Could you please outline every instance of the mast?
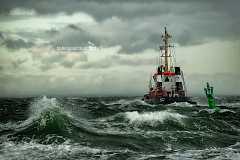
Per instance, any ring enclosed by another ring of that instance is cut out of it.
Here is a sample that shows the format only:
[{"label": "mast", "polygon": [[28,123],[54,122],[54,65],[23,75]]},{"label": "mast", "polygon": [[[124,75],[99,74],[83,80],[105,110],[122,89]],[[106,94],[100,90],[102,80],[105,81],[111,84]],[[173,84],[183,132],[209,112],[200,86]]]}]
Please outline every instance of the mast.
[{"label": "mast", "polygon": [[164,41],[164,46],[160,47],[163,48],[164,52],[164,56],[163,54],[165,66],[165,71],[169,71],[169,58],[168,47],[170,47],[169,42],[170,37],[171,39],[171,35],[168,34],[166,27],[164,27],[165,31],[163,36],[162,34],[163,43]]},{"label": "mast", "polygon": [[152,75],[150,75],[149,85],[149,89],[152,88]]}]

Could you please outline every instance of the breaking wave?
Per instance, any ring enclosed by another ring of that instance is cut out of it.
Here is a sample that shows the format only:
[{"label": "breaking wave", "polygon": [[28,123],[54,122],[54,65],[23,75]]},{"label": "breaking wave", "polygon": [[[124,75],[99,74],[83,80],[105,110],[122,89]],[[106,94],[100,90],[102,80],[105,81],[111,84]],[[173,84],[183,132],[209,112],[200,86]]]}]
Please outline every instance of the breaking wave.
[{"label": "breaking wave", "polygon": [[201,150],[190,150],[182,152],[178,152],[173,154],[168,155],[166,158],[171,159],[204,159],[221,160],[231,159],[234,160],[239,160],[240,158],[239,147],[240,149],[240,144],[238,141],[236,144],[228,146],[229,147],[219,148],[215,148],[217,147],[211,148],[209,148]]},{"label": "breaking wave", "polygon": [[[5,101],[15,107],[22,103],[22,108],[29,101],[28,107],[17,114],[12,116],[19,116],[26,113],[27,117],[19,121],[5,121],[0,123],[0,159],[86,159],[205,159],[209,158],[216,159],[223,157],[227,159],[238,159],[240,152],[239,141],[240,127],[239,107],[226,107],[218,111],[206,109],[206,106],[195,106],[185,103],[175,103],[168,106],[147,104],[138,98],[80,98],[50,98],[45,96],[40,98],[8,100]],[[238,105],[239,101],[235,100],[233,105]],[[0,100],[1,104],[6,103]],[[12,109],[10,113],[14,113]]]},{"label": "breaking wave", "polygon": [[74,118],[71,113],[63,109],[56,99],[57,98],[48,98],[44,96],[44,97],[36,99],[30,104],[29,113],[29,118],[22,122],[14,123],[5,127],[5,131],[10,129],[14,132],[8,136],[10,140],[19,141],[27,141],[29,142],[35,139],[40,143],[46,144],[57,143],[62,143],[72,136],[74,129]]},{"label": "breaking wave", "polygon": [[164,123],[166,121],[173,121],[178,122],[182,124],[183,124],[183,119],[187,117],[178,113],[174,113],[169,111],[165,111],[149,112],[140,113],[136,111],[132,112],[126,112],[126,118],[127,118],[131,124],[135,124],[139,125],[144,124],[149,124],[150,126],[154,126],[160,122],[160,123]]},{"label": "breaking wave", "polygon": [[56,99],[57,98],[48,98],[44,96],[43,98],[36,100],[31,104],[30,109],[30,113],[29,117],[22,125],[30,124],[34,122],[37,126],[36,125],[37,128],[36,129],[40,131],[44,129],[55,129],[60,131],[64,130],[68,130],[69,129],[68,125],[69,126],[73,117],[70,113],[63,109]]},{"label": "breaking wave", "polygon": [[77,156],[77,159],[86,159],[86,157],[94,157],[98,159],[103,159],[107,157],[110,157],[112,155],[107,150],[89,147],[78,144],[72,144],[71,142],[67,141],[61,144],[55,145],[57,144],[40,144],[36,142],[32,141],[28,143],[20,142],[22,143],[16,143],[9,141],[11,142],[5,142],[1,145],[2,149],[1,151],[5,153],[6,154],[0,154],[0,158],[1,160],[12,159],[18,159],[22,160],[26,159],[37,160],[61,159],[73,159]]},{"label": "breaking wave", "polygon": [[156,105],[146,103],[146,102],[138,98],[135,99],[129,99],[131,100],[122,99],[115,101],[107,103],[103,102],[105,105],[111,105],[109,106],[116,105],[121,105],[119,106],[123,107],[137,106],[141,105],[153,107],[151,106],[155,106]]}]

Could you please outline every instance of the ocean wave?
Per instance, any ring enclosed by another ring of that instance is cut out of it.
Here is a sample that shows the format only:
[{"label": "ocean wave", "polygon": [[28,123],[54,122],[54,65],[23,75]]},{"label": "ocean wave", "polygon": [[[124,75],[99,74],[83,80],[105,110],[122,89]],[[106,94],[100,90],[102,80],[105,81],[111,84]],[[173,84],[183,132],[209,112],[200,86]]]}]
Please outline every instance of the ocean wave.
[{"label": "ocean wave", "polygon": [[60,159],[70,159],[76,157],[83,159],[87,157],[94,157],[99,159],[106,158],[107,156],[108,151],[103,149],[93,148],[70,142],[71,141],[65,141],[64,143],[60,144],[50,144],[46,145],[38,143],[33,140],[32,141],[27,143],[25,142],[17,143],[10,141],[5,142],[1,144],[1,150],[0,159],[5,160],[26,159],[39,160]]},{"label": "ocean wave", "polygon": [[233,102],[231,103],[222,103],[221,105],[231,108],[239,108],[240,106],[240,102]]},{"label": "ocean wave", "polygon": [[47,127],[51,127],[62,129],[68,129],[68,124],[69,126],[70,121],[73,117],[69,111],[64,110],[58,102],[56,98],[48,98],[45,96],[40,99],[36,100],[31,104],[30,109],[30,115],[28,119],[22,124],[25,125],[27,124],[25,123],[30,123],[37,122],[37,129],[39,130],[43,129]]},{"label": "ocean wave", "polygon": [[204,159],[221,160],[227,160],[225,159],[232,160],[236,160],[240,159],[240,155],[239,148],[235,148],[240,146],[238,141],[235,145],[232,145],[228,147],[221,148],[211,147],[213,148],[208,148],[201,150],[189,150],[182,152],[177,152],[173,154],[166,156],[167,159],[184,159],[188,160],[195,159]]},{"label": "ocean wave", "polygon": [[[15,133],[11,135],[9,139],[15,141],[21,142],[22,141],[28,142],[34,140],[41,144],[51,144],[56,143],[60,144],[66,141],[67,138],[74,140],[78,142],[83,141],[92,141],[90,137],[94,137],[96,139],[103,137],[108,137],[109,134],[104,134],[106,133],[100,131],[93,127],[92,128],[91,122],[84,119],[74,117],[72,114],[64,109],[56,98],[52,98],[42,97],[34,100],[29,109],[30,111],[29,118],[25,121],[21,123],[14,129]],[[84,139],[81,138],[84,137]]]},{"label": "ocean wave", "polygon": [[121,99],[113,102],[107,103],[103,102],[103,104],[112,106],[113,105],[120,105],[122,107],[130,106],[135,105],[141,105],[148,106],[152,107],[155,106],[155,105],[147,103],[144,101],[138,98],[134,98],[136,99],[131,99],[129,100],[125,99]]},{"label": "ocean wave", "polygon": [[[209,109],[205,106],[192,106],[186,103],[177,103],[169,105],[149,105],[138,98],[96,98],[83,100],[82,98],[78,99],[60,98],[51,98],[44,96],[44,97],[25,99],[15,99],[1,103],[12,107],[6,115],[6,121],[0,122],[0,159],[105,159],[208,159],[206,158],[219,159],[223,156],[227,159],[239,159],[238,154],[240,149],[239,144],[232,145],[239,141],[239,108],[225,107],[217,112]],[[13,110],[20,104],[22,108],[16,108],[21,112]],[[13,117],[25,115],[22,119]],[[11,118],[7,119],[9,114]]]},{"label": "ocean wave", "polygon": [[169,106],[182,107],[191,107],[196,106],[187,102],[175,102],[167,105],[165,106]]},{"label": "ocean wave", "polygon": [[237,113],[235,111],[228,109],[219,109],[221,110],[217,109],[203,109],[199,110],[199,113],[206,113],[210,114],[219,113]]},{"label": "ocean wave", "polygon": [[178,122],[182,124],[183,124],[183,119],[186,118],[187,118],[187,116],[172,112],[168,111],[162,111],[150,112],[146,112],[140,113],[136,111],[132,111],[134,112],[126,112],[125,115],[127,119],[128,119],[130,124],[134,124],[138,125],[145,124],[149,124],[150,126],[154,126],[160,122],[160,123],[164,123],[166,120]]},{"label": "ocean wave", "polygon": [[[60,138],[59,137],[59,136],[70,137],[72,136],[74,127],[74,118],[71,114],[71,113],[67,111],[62,108],[60,102],[59,104],[56,98],[48,98],[44,96],[45,97],[38,98],[34,100],[33,101],[30,106],[29,111],[29,118],[22,122],[18,123],[18,125],[14,124],[15,125],[9,125],[8,127],[13,130],[13,134],[10,135],[11,139],[19,141],[23,139],[26,139],[26,137],[29,137],[30,139],[35,138],[39,139],[39,142],[44,143],[52,143],[53,141],[57,141],[61,143],[65,141],[64,139]],[[53,136],[49,142],[45,140],[49,138],[49,135],[53,135]]]}]

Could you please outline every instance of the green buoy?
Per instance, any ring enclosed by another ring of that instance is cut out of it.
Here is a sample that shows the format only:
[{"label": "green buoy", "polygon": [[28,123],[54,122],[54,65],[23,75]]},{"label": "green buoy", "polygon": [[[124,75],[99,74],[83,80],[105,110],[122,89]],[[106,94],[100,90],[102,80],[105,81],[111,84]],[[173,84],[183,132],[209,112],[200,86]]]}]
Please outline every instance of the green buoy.
[{"label": "green buoy", "polygon": [[207,96],[209,109],[213,109],[220,110],[220,108],[216,107],[216,105],[213,92],[213,87],[209,85],[208,81],[207,83],[207,86],[208,87],[204,88],[206,96]]}]

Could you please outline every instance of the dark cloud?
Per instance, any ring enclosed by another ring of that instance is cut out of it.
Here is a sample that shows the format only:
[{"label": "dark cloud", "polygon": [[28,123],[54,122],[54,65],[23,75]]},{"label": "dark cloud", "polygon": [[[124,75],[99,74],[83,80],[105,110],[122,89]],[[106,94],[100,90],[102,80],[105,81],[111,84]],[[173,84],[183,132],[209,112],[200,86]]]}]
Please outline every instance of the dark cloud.
[{"label": "dark cloud", "polygon": [[146,32],[148,31],[142,31],[140,34],[134,33],[131,34],[132,38],[128,40],[129,39],[124,40],[120,42],[118,42],[119,45],[120,43],[122,47],[119,53],[124,53],[129,54],[133,53],[137,54],[142,52],[143,51],[147,49],[151,49],[158,50],[159,47],[158,47],[161,42],[161,34],[156,32],[155,34]]},{"label": "dark cloud", "polygon": [[3,41],[4,39],[4,34],[0,32],[0,40]]},{"label": "dark cloud", "polygon": [[39,59],[41,62],[41,66],[40,68],[44,71],[51,69],[55,67],[56,67],[57,64],[62,62],[65,61],[65,55],[59,54],[53,54],[51,55],[50,53],[50,55],[46,57],[40,58]]},{"label": "dark cloud", "polygon": [[[57,53],[51,54],[51,52],[48,56],[44,57],[39,57],[38,59],[40,62],[41,63],[40,68],[42,71],[46,71],[55,68],[59,66],[61,66],[65,68],[71,68],[75,65],[80,62],[86,62],[87,60],[87,56],[84,54],[79,54],[72,60],[67,59],[68,54],[72,54],[70,53]],[[76,53],[71,53],[74,54],[78,54]]]},{"label": "dark cloud", "polygon": [[88,46],[90,42],[97,46],[100,46],[100,41],[102,40],[93,35],[89,32],[88,31],[83,29],[79,26],[76,25],[78,24],[71,24],[58,31],[57,30],[53,39],[52,37],[51,44],[56,47],[58,46],[69,47],[84,47]]},{"label": "dark cloud", "polygon": [[[186,56],[180,54],[181,58],[189,58],[185,60],[193,64],[187,66],[187,69],[197,74],[187,77],[189,83],[193,86],[191,89],[197,92],[201,91],[202,85],[199,79],[212,81],[215,85],[217,90],[222,93],[239,93],[239,76],[228,73],[224,74],[215,74],[224,63],[226,72],[237,72],[240,48],[232,45],[239,42],[240,37],[239,0],[225,1],[227,0],[67,0],[26,0],[22,1],[18,0],[1,0],[0,13],[1,26],[0,37],[0,43],[2,48],[9,47],[1,57],[3,63],[0,67],[0,84],[1,96],[8,95],[15,95],[54,94],[59,93],[68,95],[72,93],[78,94],[82,90],[82,94],[95,93],[104,94],[133,92],[141,94],[148,79],[150,67],[156,62],[149,56],[138,58],[143,55],[135,55],[147,49],[157,49],[161,40],[161,34],[165,25],[173,36],[173,42],[188,47],[181,47],[188,51]],[[96,59],[98,55],[92,59],[92,57],[84,54],[72,58],[66,54],[51,53],[45,50],[54,46],[79,47],[88,46],[90,42],[107,50],[106,56],[102,51],[98,59]],[[201,46],[193,46],[203,44],[208,42],[214,44],[213,49],[202,48],[208,50],[205,55],[201,55]],[[71,21],[78,17],[77,13],[85,13],[78,18],[89,18],[90,24],[84,24],[86,21]],[[18,53],[19,48],[25,48],[26,54],[21,57]],[[12,14],[12,10],[17,9],[23,13],[19,16]],[[120,46],[119,54],[107,54],[107,53],[116,51]],[[54,18],[61,19],[62,15],[66,21],[54,21]],[[209,64],[205,66],[207,54],[212,56],[208,57]],[[34,47],[39,53],[31,52]],[[42,45],[42,49],[37,50],[38,45]],[[196,53],[188,54],[191,51],[200,51]],[[29,29],[24,28],[26,22]],[[210,64],[214,59],[214,67]],[[82,72],[77,74],[72,70]],[[201,74],[199,73],[210,73],[210,75]],[[225,83],[231,85],[226,88]],[[225,49],[224,51],[220,50],[214,51],[217,49]],[[7,73],[8,71],[10,75],[3,75]],[[197,62],[202,58],[201,63]],[[34,75],[30,74],[34,70]],[[227,56],[223,56],[226,52]],[[216,53],[211,54],[212,51]]]},{"label": "dark cloud", "polygon": [[0,67],[0,72],[4,70],[4,68],[1,64]]},{"label": "dark cloud", "polygon": [[45,34],[51,37],[54,36],[55,36],[60,33],[59,32],[57,29],[52,28],[50,29],[45,31]]},{"label": "dark cloud", "polygon": [[[222,0],[200,0],[164,0],[69,0],[67,4],[65,0],[40,0],[42,1],[34,0],[26,0],[22,1],[16,0],[2,0],[0,10],[3,14],[4,11],[9,11],[14,8],[21,8],[34,9],[40,14],[45,14],[62,12],[73,13],[79,11],[83,11],[91,14],[96,17],[100,17],[104,18],[115,15],[116,16],[124,16],[128,17],[137,16],[150,15],[162,13],[173,13],[177,12],[186,13],[192,13],[201,11],[205,11],[207,9],[211,9],[224,11],[232,15],[236,15],[233,13],[238,13],[239,0],[232,0],[230,4],[228,1]],[[188,7],[188,4],[190,4],[191,8],[181,9],[182,5]],[[180,11],[178,8],[179,5]]]},{"label": "dark cloud", "polygon": [[82,69],[105,69],[113,66],[113,62],[111,62],[104,60],[104,63],[103,61],[99,61],[95,62],[86,63],[79,65],[79,68]]},{"label": "dark cloud", "polygon": [[27,59],[17,59],[13,61],[12,60],[12,65],[14,69],[19,69],[20,66],[26,62],[27,62]]},{"label": "dark cloud", "polygon": [[0,33],[0,44],[1,46],[5,46],[10,49],[16,49],[25,48],[29,48],[33,46],[34,44],[35,43],[29,42],[20,38],[14,38],[8,37],[10,36],[3,33]]},{"label": "dark cloud", "polygon": [[71,61],[64,61],[60,64],[66,68],[72,68],[74,66],[75,62]]},{"label": "dark cloud", "polygon": [[[58,30],[54,30],[54,35],[50,38],[52,46],[78,47],[82,47],[89,46],[89,43],[93,43],[97,47],[110,47],[120,45],[121,49],[119,53],[131,54],[132,53],[141,53],[143,50],[151,48],[152,49],[158,49],[158,46],[161,40],[161,36],[160,32],[156,31],[148,32],[148,26],[138,31],[135,30],[136,23],[140,23],[137,21],[132,24],[131,22],[127,23],[127,26],[118,28],[118,24],[114,24],[116,21],[111,19],[107,22],[103,22],[98,25],[100,26],[95,26],[94,30],[100,30],[97,32],[104,32],[101,34],[97,34],[90,30],[81,28],[81,24],[72,24],[68,25],[62,29]],[[105,26],[110,27],[110,31],[106,31]],[[121,20],[118,22],[121,26]],[[107,33],[110,32],[111,36]],[[129,27],[133,25],[133,28]]]},{"label": "dark cloud", "polygon": [[[169,30],[174,36],[175,42],[181,45],[193,45],[205,43],[209,40],[228,39],[232,40],[239,39],[240,33],[240,19],[238,18],[240,1],[234,0],[230,3],[223,0],[200,0],[167,0],[130,0],[132,1],[124,0],[71,0],[67,2],[64,0],[54,0],[50,1],[44,0],[40,1],[32,0],[27,0],[23,2],[17,1],[9,1],[3,0],[0,10],[10,10],[14,8],[19,8],[34,9],[39,14],[46,14],[44,15],[66,12],[64,13],[70,14],[78,12],[84,12],[94,17],[100,24],[113,17],[120,17],[127,25],[124,29],[124,31],[114,26],[113,30],[117,33],[115,37],[108,37],[95,35],[87,29],[83,29],[80,25],[76,24],[68,25],[62,32],[55,29],[49,29],[46,33],[52,40],[52,45],[59,45],[78,46],[85,45],[90,41],[97,45],[106,46],[121,45],[122,49],[119,53],[137,53],[141,52],[145,49],[152,48],[157,49],[157,46],[160,41],[160,32],[164,26],[168,26]],[[140,28],[137,27],[142,25],[146,25],[144,27]]]},{"label": "dark cloud", "polygon": [[123,57],[119,55],[114,55],[107,57],[98,61],[91,62],[87,63],[80,64],[79,67],[79,68],[84,69],[104,69],[116,66],[130,66],[135,67],[147,65],[150,65],[154,63],[154,59],[152,58],[141,59],[137,58],[133,59],[135,58],[130,59],[127,57]]},{"label": "dark cloud", "polygon": [[4,45],[8,48],[13,49],[28,48],[32,47],[34,44],[31,42],[27,42],[22,39],[17,39],[15,40],[11,39],[7,39],[1,44]]}]

